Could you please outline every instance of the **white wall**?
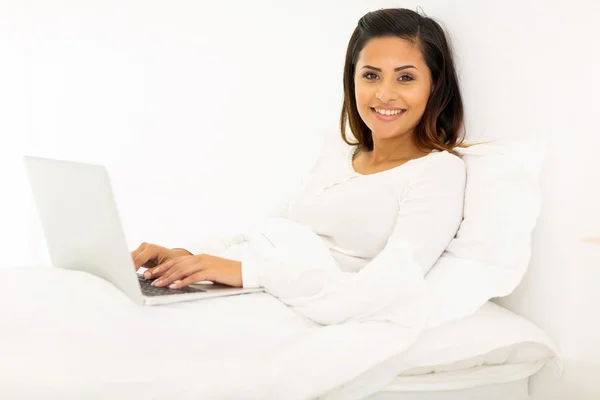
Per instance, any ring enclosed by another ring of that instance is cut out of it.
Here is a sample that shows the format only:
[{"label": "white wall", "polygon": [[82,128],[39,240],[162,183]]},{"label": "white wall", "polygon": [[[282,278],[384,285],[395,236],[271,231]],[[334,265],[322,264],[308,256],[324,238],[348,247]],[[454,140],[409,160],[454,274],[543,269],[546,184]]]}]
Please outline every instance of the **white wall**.
[{"label": "white wall", "polygon": [[33,207],[20,158],[24,153],[101,163],[108,165],[130,248],[144,240],[172,246],[182,245],[198,236],[238,229],[264,213],[292,188],[312,164],[324,137],[335,135],[342,97],[341,78],[346,44],[357,21],[365,12],[386,7],[422,7],[427,14],[441,19],[453,37],[465,98],[469,139],[498,137],[516,138],[531,135],[547,138],[551,149],[543,175],[545,202],[538,230],[530,274],[516,293],[503,303],[530,318],[556,339],[570,363],[600,361],[599,326],[596,310],[600,305],[596,287],[600,252],[595,256],[577,242],[581,236],[600,236],[599,192],[594,185],[600,176],[596,154],[600,140],[595,116],[599,94],[597,38],[598,4],[582,1],[420,1],[305,1],[203,2],[178,0],[164,1],[4,1],[0,1],[0,136],[0,183],[2,187],[0,214],[0,246],[3,266],[48,263],[42,232]]}]

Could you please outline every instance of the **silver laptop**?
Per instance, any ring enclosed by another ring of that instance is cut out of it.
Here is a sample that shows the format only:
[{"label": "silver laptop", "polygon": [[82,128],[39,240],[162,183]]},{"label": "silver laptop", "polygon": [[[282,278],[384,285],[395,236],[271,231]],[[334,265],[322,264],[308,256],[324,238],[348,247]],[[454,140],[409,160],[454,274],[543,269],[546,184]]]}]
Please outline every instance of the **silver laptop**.
[{"label": "silver laptop", "polygon": [[264,291],[259,288],[249,289],[237,288],[210,282],[196,284],[180,289],[158,288],[153,286],[136,272],[119,217],[107,171],[104,166],[29,156],[25,156],[24,161],[52,263],[55,267],[86,272],[95,275],[112,283],[135,303],[141,305],[154,305]]}]

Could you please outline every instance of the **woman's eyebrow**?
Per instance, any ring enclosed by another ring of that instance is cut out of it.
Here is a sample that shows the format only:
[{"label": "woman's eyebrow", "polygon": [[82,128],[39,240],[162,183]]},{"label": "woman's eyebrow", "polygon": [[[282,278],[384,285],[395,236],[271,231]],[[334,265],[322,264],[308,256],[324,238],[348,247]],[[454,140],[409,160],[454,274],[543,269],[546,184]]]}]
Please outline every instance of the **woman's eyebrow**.
[{"label": "woman's eyebrow", "polygon": [[[403,65],[405,66],[398,67],[393,70],[395,71],[399,71],[410,68],[413,68],[418,70],[415,66],[411,65]],[[361,68],[361,69],[368,68],[366,69],[371,69],[379,72],[383,71],[379,68],[368,65],[366,65]]]}]

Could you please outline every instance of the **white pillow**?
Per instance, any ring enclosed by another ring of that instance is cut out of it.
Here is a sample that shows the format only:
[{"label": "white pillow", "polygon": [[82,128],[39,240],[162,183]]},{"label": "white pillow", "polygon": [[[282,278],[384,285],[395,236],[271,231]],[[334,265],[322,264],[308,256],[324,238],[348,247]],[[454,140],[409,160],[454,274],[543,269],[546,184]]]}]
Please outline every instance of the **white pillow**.
[{"label": "white pillow", "polygon": [[412,368],[402,372],[401,376],[417,375],[462,370],[479,366],[528,363],[541,361],[551,366],[556,370],[560,370],[562,365],[558,357],[558,349],[545,332],[526,319],[492,302],[487,302],[471,316],[445,324],[436,328],[424,331],[404,355],[404,361],[412,365]]},{"label": "white pillow", "polygon": [[426,280],[436,299],[435,311],[429,322],[430,328],[457,318],[471,315],[491,298],[509,295],[518,285],[526,272],[531,254],[531,238],[540,212],[541,200],[539,177],[545,148],[540,140],[529,138],[509,143],[495,142],[475,145],[462,149],[457,149],[466,164],[467,170],[464,210],[464,218],[454,239],[450,242],[445,251],[427,275]]}]

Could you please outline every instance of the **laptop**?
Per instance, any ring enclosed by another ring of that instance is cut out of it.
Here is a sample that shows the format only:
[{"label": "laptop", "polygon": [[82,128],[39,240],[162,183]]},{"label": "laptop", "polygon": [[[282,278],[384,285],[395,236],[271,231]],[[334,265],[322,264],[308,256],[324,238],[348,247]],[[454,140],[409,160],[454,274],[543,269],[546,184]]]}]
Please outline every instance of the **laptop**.
[{"label": "laptop", "polygon": [[100,165],[29,156],[24,156],[24,161],[35,203],[41,222],[52,265],[63,269],[83,271],[109,281],[138,305],[156,305],[234,295],[238,295],[263,291],[263,288],[238,288],[211,282],[202,282],[179,289],[160,288],[151,286],[151,281],[143,279],[143,275],[136,272],[132,257],[127,245],[106,168]]}]

